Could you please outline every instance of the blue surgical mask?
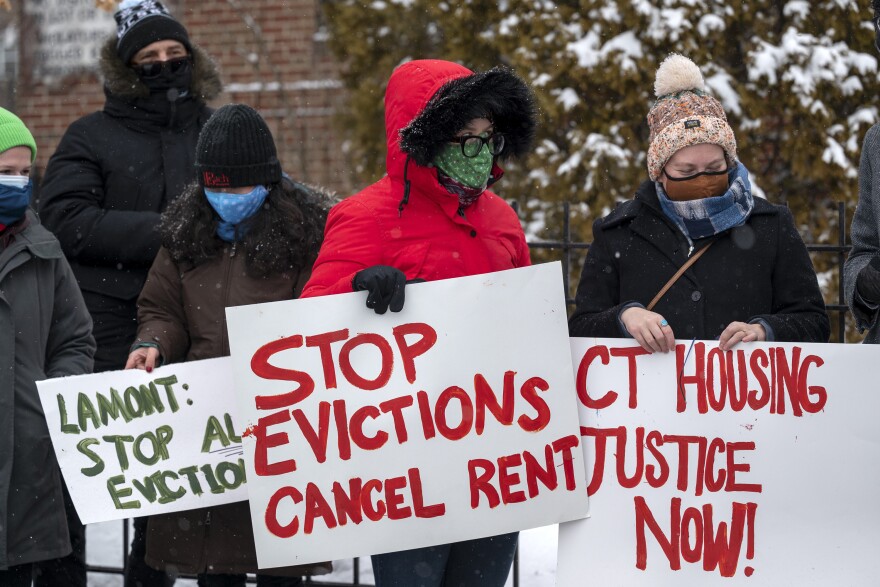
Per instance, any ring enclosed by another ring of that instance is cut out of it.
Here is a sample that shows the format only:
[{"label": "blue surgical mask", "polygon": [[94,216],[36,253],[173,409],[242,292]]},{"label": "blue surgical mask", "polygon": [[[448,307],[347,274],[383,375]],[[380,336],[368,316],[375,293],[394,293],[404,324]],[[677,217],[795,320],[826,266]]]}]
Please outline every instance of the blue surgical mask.
[{"label": "blue surgical mask", "polygon": [[251,192],[243,194],[236,194],[212,191],[208,189],[204,190],[208,201],[223,221],[235,225],[254,215],[262,206],[268,194],[268,189],[263,185],[255,187]]},{"label": "blue surgical mask", "polygon": [[32,188],[32,183],[29,178],[21,176],[8,176],[0,175],[0,224],[8,226],[21,219],[25,214],[31,198]]}]

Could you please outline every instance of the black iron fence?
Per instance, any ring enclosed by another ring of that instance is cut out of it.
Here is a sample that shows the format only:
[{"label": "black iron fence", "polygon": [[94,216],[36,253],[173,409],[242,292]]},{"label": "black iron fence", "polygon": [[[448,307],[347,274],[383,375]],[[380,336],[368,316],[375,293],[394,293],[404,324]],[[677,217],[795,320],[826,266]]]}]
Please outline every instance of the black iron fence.
[{"label": "black iron fence", "polygon": [[[845,203],[839,202],[837,209],[837,220],[838,232],[837,243],[833,245],[808,244],[807,248],[813,256],[827,256],[832,267],[832,281],[836,300],[832,303],[826,299],[826,307],[831,319],[838,341],[846,342],[846,322],[848,311],[844,298],[843,277],[843,265],[850,248],[847,244]],[[561,261],[567,304],[574,305],[572,282],[578,277],[572,275],[573,270],[587,253],[591,244],[579,240],[579,235],[572,233],[571,204],[564,201],[561,240],[537,240],[529,242],[530,249],[549,251]],[[360,581],[360,559],[353,559],[353,569],[351,582],[323,581],[319,578],[306,580],[306,584],[327,587],[348,587],[356,585],[368,585]],[[124,571],[123,567],[89,565],[88,572],[123,575]],[[127,565],[130,540],[128,520],[124,520],[123,525],[122,551],[123,559]],[[514,558],[513,576],[513,586],[519,587],[519,550]],[[250,583],[256,582],[251,578]]]}]

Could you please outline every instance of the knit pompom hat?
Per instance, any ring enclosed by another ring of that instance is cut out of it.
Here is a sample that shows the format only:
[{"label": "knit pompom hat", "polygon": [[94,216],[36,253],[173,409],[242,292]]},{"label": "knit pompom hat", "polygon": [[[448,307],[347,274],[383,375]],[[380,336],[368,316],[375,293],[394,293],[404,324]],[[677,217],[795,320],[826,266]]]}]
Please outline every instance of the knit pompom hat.
[{"label": "knit pompom hat", "polygon": [[736,140],[720,102],[708,94],[702,74],[694,62],[682,55],[672,54],[663,61],[657,71],[654,88],[657,99],[647,116],[650,132],[647,162],[649,175],[652,180],[658,179],[666,163],[676,152],[685,147],[698,144],[717,144],[723,148],[731,165],[737,161]]},{"label": "knit pompom hat", "polygon": [[117,53],[122,61],[128,66],[136,53],[151,43],[163,40],[175,40],[184,45],[189,53],[192,53],[192,46],[186,29],[168,11],[158,0],[124,0],[114,15],[117,25]]},{"label": "knit pompom hat", "polygon": [[34,138],[32,134],[19,117],[6,109],[0,108],[0,153],[17,146],[28,147],[31,151],[31,163],[36,159],[37,147]]},{"label": "knit pompom hat", "polygon": [[273,137],[269,128],[258,112],[249,106],[241,104],[228,104],[218,108],[204,126],[197,141],[195,166],[200,184],[206,188],[227,187],[240,187],[278,184],[281,180],[282,172]]}]

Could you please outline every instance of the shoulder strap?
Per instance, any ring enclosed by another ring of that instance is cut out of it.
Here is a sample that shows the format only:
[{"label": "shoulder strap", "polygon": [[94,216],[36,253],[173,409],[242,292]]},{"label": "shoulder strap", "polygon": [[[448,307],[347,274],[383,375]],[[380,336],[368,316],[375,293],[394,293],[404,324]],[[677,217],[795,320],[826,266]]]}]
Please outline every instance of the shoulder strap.
[{"label": "shoulder strap", "polygon": [[667,292],[672,286],[684,273],[690,267],[714,244],[715,240],[712,241],[689,258],[667,282],[655,296],[648,305],[646,309],[652,311],[655,306],[659,301]]}]

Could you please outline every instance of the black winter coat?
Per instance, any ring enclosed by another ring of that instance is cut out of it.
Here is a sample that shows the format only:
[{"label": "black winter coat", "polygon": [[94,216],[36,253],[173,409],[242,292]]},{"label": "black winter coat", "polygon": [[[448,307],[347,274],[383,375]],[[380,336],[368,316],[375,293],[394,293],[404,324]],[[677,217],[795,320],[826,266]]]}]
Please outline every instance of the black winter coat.
[{"label": "black winter coat", "polygon": [[[830,325],[811,260],[788,209],[755,197],[754,209],[744,225],[695,243],[695,251],[717,239],[709,250],[687,270],[653,309],[668,321],[677,339],[716,339],[731,321],[749,322],[760,317],[773,329],[773,341],[828,342]],[[633,200],[622,203],[611,214],[593,223],[594,240],[585,263],[576,296],[577,308],[569,323],[570,336],[624,337],[617,315],[625,304],[634,301],[646,306],[688,258],[689,246],[683,233],[663,214],[653,182],[647,181],[640,186]]]},{"label": "black winter coat", "polygon": [[40,213],[45,226],[55,233],[83,290],[133,302],[139,294],[160,245],[158,226],[160,213],[171,200],[179,195],[186,184],[195,179],[194,164],[195,148],[200,130],[212,112],[204,103],[220,94],[219,76],[209,58],[196,47],[194,51],[193,82],[189,97],[170,102],[164,95],[151,95],[131,68],[125,66],[115,53],[115,36],[104,46],[100,66],[105,79],[106,104],[103,110],[83,117],[71,124],[49,161],[40,191]]}]

